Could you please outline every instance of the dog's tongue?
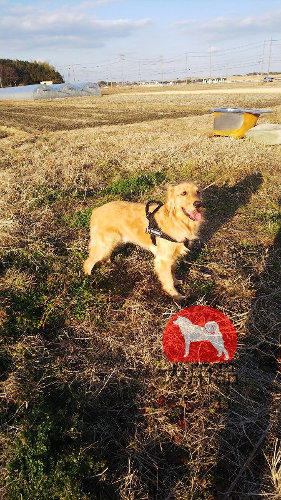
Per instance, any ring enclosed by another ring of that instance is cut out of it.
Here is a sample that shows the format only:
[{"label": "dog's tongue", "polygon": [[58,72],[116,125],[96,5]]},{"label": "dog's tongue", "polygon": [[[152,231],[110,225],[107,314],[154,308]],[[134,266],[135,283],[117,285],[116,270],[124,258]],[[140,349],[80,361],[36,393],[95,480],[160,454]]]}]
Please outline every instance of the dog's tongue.
[{"label": "dog's tongue", "polygon": [[194,220],[196,221],[200,221],[202,216],[201,217],[201,213],[196,210],[194,210],[194,211],[190,213],[190,217]]}]

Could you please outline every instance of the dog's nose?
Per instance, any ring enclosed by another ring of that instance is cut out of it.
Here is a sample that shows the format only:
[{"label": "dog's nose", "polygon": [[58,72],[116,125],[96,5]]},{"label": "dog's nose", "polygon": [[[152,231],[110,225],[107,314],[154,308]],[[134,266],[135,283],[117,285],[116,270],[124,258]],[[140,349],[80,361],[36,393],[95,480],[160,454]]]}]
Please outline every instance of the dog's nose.
[{"label": "dog's nose", "polygon": [[193,204],[196,209],[198,209],[202,207],[203,206],[201,202],[202,201],[195,201]]}]

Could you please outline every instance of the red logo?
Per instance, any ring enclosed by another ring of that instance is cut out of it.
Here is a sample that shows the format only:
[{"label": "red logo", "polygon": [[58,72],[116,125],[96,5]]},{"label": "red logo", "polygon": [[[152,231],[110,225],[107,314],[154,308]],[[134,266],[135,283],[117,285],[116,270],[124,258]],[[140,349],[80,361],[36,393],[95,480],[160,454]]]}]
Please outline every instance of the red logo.
[{"label": "red logo", "polygon": [[204,306],[194,306],[192,307],[184,308],[172,317],[167,324],[163,334],[163,345],[164,351],[169,361],[174,362],[227,362],[231,361],[236,351],[237,343],[237,337],[235,328],[229,318],[220,311],[210,307]]}]

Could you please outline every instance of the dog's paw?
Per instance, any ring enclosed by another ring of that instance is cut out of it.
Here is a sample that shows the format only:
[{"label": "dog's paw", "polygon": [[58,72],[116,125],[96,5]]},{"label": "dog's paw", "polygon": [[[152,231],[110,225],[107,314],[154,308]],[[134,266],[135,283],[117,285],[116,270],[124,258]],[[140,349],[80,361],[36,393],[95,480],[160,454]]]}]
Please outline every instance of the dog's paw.
[{"label": "dog's paw", "polygon": [[87,275],[91,275],[92,267],[93,267],[89,259],[88,259],[84,262],[83,267],[84,273]]},{"label": "dog's paw", "polygon": [[197,239],[191,240],[188,242],[188,246],[189,250],[194,251],[201,251],[203,247],[203,244],[199,238]]},{"label": "dog's paw", "polygon": [[173,295],[173,298],[175,302],[179,303],[183,302],[186,298],[187,297],[181,294],[175,294],[177,295]]},{"label": "dog's paw", "polygon": [[174,285],[177,286],[181,286],[183,284],[183,280],[174,279]]}]

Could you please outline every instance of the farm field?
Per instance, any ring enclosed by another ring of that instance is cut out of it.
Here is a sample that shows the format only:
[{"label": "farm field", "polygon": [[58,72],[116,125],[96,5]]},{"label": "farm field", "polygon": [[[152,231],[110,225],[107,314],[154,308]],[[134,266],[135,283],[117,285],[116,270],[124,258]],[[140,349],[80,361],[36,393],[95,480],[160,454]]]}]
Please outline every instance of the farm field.
[{"label": "farm field", "polygon": [[[0,286],[1,448],[1,476],[0,497],[6,500],[109,500],[114,499],[131,500],[281,498],[280,393],[281,242],[280,215],[281,146],[267,146],[225,137],[212,137],[213,117],[210,108],[223,106],[272,109],[273,113],[262,115],[257,123],[281,123],[280,92],[242,92],[247,89],[278,87],[241,86],[241,93],[211,94],[208,88],[199,94],[150,93],[108,89],[101,98],[83,98],[36,102],[0,102],[1,276]],[[202,230],[203,249],[191,251],[178,265],[177,274],[182,280],[186,300],[181,307],[164,293],[153,271],[153,256],[138,247],[128,245],[115,250],[112,263],[99,265],[89,278],[83,275],[82,266],[87,254],[89,219],[93,208],[111,200],[120,199],[145,202],[151,199],[164,199],[166,184],[192,179],[202,187],[206,221]],[[237,352],[231,364],[171,364],[162,352],[162,333],[169,319],[180,309],[194,305],[206,305],[223,311],[235,325],[238,336]]]}]

